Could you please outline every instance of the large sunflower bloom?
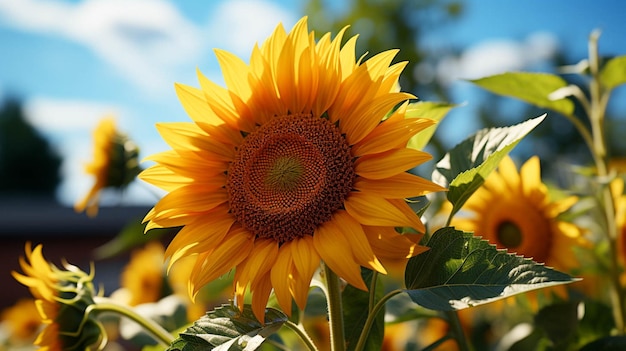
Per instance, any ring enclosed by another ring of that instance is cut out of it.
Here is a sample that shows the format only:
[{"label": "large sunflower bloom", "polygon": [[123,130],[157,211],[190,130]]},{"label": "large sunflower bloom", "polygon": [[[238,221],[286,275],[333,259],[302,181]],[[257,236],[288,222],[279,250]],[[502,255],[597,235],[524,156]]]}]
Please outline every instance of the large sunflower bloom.
[{"label": "large sunflower bloom", "polygon": [[38,245],[33,250],[28,242],[26,248],[26,259],[20,257],[20,265],[24,274],[12,272],[14,279],[27,286],[35,299],[38,312],[45,327],[35,340],[34,344],[40,346],[40,351],[81,350],[89,349],[93,346],[101,350],[106,340],[101,324],[93,318],[85,315],[89,306],[94,304],[93,297],[95,293],[92,281],[94,274],[87,274],[76,267],[65,263],[66,270],[62,270],[46,261],[42,253],[42,246]]},{"label": "large sunflower bloom", "polygon": [[585,246],[589,243],[582,237],[582,230],[574,224],[559,219],[559,215],[572,207],[578,200],[576,196],[570,196],[557,201],[551,200],[547,187],[541,180],[539,157],[531,157],[518,171],[511,158],[505,157],[500,163],[498,169],[489,176],[482,187],[472,195],[463,208],[470,212],[470,218],[454,219],[453,224],[462,230],[471,231],[494,244],[499,248],[522,255],[560,270],[568,271],[579,266],[572,248],[576,246]]},{"label": "large sunflower bloom", "polygon": [[398,78],[406,63],[391,64],[397,50],[383,52],[364,62],[355,58],[355,36],[340,47],[345,28],[332,41],[329,33],[316,42],[303,17],[288,34],[280,24],[264,44],[253,49],[249,65],[229,52],[215,50],[228,88],[220,87],[198,72],[201,90],[177,83],[176,92],[193,123],[157,124],[158,130],[173,149],[150,157],[157,164],[142,173],[139,177],[170,192],[146,215],[147,228],[184,226],[166,249],[171,264],[184,256],[198,255],[190,279],[190,293],[195,294],[200,287],[235,268],[234,283],[236,301],[241,306],[246,289],[251,292],[254,314],[261,319],[272,288],[282,309],[289,314],[292,296],[299,308],[305,307],[311,279],[321,261],[351,285],[366,290],[359,266],[386,273],[380,260],[413,256],[423,250],[415,241],[397,233],[393,227],[406,226],[423,233],[424,225],[403,199],[442,190],[438,185],[405,172],[431,158],[426,152],[406,148],[408,139],[433,122],[422,119],[404,119],[406,103],[382,121],[395,106],[414,97],[397,89]]},{"label": "large sunflower bloom", "polygon": [[111,117],[107,117],[100,121],[93,133],[94,146],[93,153],[94,157],[91,163],[85,165],[85,172],[94,176],[95,182],[86,196],[76,203],[74,207],[77,212],[82,212],[86,210],[88,215],[93,217],[97,214],[100,195],[101,191],[108,187],[119,188],[123,188],[129,184],[136,176],[139,172],[138,153],[138,147],[116,128],[115,120]]}]

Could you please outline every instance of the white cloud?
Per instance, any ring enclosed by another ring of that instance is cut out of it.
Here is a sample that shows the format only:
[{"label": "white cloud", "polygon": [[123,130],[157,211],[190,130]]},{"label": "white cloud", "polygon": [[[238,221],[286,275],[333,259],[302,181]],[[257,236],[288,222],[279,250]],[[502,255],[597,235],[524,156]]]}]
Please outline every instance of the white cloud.
[{"label": "white cloud", "polygon": [[125,76],[144,90],[153,93],[165,88],[169,93],[173,79],[171,75],[178,66],[191,63],[195,65],[202,51],[199,29],[182,16],[173,5],[163,0],[88,0],[78,3],[72,3],[56,0],[0,0],[0,19],[19,29],[49,35],[60,36],[84,45],[118,70],[121,75]]},{"label": "white cloud", "polygon": [[209,35],[213,40],[215,47],[229,51],[237,55],[246,61],[250,54],[255,43],[261,44],[272,32],[281,21],[286,30],[290,29],[297,20],[296,15],[276,4],[266,1],[236,0],[234,1],[222,1],[209,20],[208,29]]},{"label": "white cloud", "polygon": [[121,112],[119,108],[115,106],[97,102],[92,102],[81,100],[62,100],[43,97],[34,97],[27,100],[24,105],[24,110],[26,118],[29,122],[44,132],[50,134],[74,132],[85,133],[94,128],[99,120],[104,116],[108,114],[117,115]]},{"label": "white cloud", "polygon": [[552,34],[540,32],[529,35],[523,42],[508,40],[495,40],[485,41],[469,48],[458,57],[446,57],[439,62],[437,69],[437,76],[443,83],[450,83],[458,79],[474,79],[505,72],[522,70],[542,61],[549,59],[557,53],[558,42]]}]

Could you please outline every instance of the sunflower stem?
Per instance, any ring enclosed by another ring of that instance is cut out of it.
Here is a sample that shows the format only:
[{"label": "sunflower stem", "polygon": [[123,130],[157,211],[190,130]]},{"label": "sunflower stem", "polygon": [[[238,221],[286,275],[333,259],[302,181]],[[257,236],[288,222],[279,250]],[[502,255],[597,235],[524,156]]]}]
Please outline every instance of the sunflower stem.
[{"label": "sunflower stem", "polygon": [[370,285],[369,294],[368,313],[371,313],[375,304],[376,288],[378,273],[377,271],[372,271],[372,275]]},{"label": "sunflower stem", "polygon": [[158,341],[167,346],[171,345],[175,338],[166,330],[163,327],[152,320],[144,317],[135,312],[132,308],[115,302],[109,298],[101,297],[94,297],[94,303],[92,311],[107,312],[111,312],[130,319],[141,326],[153,336]]},{"label": "sunflower stem", "polygon": [[598,48],[599,32],[595,31],[590,35],[589,44],[589,61],[591,77],[590,84],[590,107],[589,116],[594,144],[592,149],[597,169],[597,174],[602,184],[599,192],[600,200],[603,210],[606,227],[606,237],[609,245],[611,288],[610,294],[612,301],[614,318],[617,331],[620,335],[624,335],[626,324],[626,307],[624,303],[624,289],[621,285],[617,249],[617,239],[618,233],[615,220],[616,210],[613,197],[608,182],[609,173],[605,123],[605,114],[609,92],[602,89],[599,78],[600,68]]},{"label": "sunflower stem", "polygon": [[317,347],[315,345],[310,337],[302,327],[288,320],[285,322],[285,326],[287,327],[297,334],[298,336],[310,351],[318,351]]},{"label": "sunflower stem", "polygon": [[403,292],[403,290],[397,289],[388,293],[379,300],[369,312],[358,341],[354,351],[362,351],[364,348],[371,328],[375,320],[376,315],[381,311],[387,301],[396,295]]},{"label": "sunflower stem", "polygon": [[451,330],[458,345],[460,351],[469,351],[470,349],[466,339],[466,337],[461,324],[457,311],[446,311],[445,313],[449,324],[452,330]]},{"label": "sunflower stem", "polygon": [[324,274],[326,284],[329,321],[331,348],[332,351],[345,351],[345,340],[343,314],[340,283],[339,278],[326,264],[323,264]]}]

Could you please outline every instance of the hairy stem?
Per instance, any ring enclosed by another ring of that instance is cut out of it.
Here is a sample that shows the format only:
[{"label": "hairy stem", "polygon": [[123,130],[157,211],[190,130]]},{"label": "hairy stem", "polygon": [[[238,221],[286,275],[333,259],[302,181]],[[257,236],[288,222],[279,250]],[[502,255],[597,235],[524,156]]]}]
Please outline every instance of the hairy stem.
[{"label": "hairy stem", "polygon": [[606,228],[606,238],[609,244],[610,256],[611,296],[616,327],[620,335],[624,334],[626,322],[626,307],[624,303],[624,291],[619,278],[619,265],[617,255],[617,232],[615,206],[608,181],[609,174],[608,163],[608,155],[606,143],[605,114],[609,91],[604,93],[599,78],[599,57],[597,44],[600,32],[593,32],[590,37],[589,44],[589,58],[591,75],[590,88],[590,112],[589,117],[592,129],[593,141],[593,152],[596,165],[598,178],[601,182],[599,196],[603,211]]},{"label": "hairy stem", "polygon": [[310,337],[302,327],[288,320],[287,320],[285,324],[285,326],[294,331],[303,342],[306,346],[308,350],[313,351],[317,351],[318,349],[317,348]]},{"label": "hairy stem", "polygon": [[339,278],[326,264],[323,264],[323,271],[326,283],[329,320],[331,347],[331,351],[345,351],[345,340],[343,314],[341,295],[341,290]]}]

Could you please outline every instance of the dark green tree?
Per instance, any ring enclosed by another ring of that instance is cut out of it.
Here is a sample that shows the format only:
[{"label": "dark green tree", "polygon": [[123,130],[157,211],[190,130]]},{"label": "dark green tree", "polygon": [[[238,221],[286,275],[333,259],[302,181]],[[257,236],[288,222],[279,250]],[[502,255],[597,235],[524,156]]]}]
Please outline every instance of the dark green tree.
[{"label": "dark green tree", "polygon": [[49,143],[25,118],[21,103],[16,99],[7,99],[0,108],[0,194],[13,196],[22,195],[50,197],[54,197],[56,188],[60,181],[60,167],[62,159]]}]

